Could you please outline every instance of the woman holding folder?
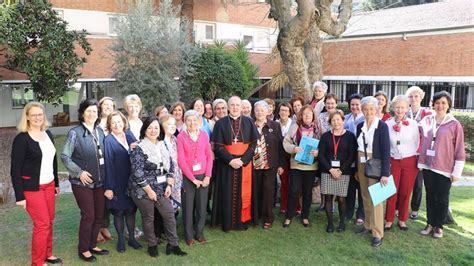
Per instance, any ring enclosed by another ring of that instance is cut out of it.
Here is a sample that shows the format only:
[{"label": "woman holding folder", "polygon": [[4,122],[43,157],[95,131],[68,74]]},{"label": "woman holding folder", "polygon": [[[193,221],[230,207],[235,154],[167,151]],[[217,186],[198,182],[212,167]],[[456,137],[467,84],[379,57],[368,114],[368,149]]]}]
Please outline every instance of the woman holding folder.
[{"label": "woman holding folder", "polygon": [[[357,233],[364,235],[371,233],[373,237],[372,242],[372,247],[377,247],[381,245],[384,234],[383,227],[383,204],[373,205],[371,197],[367,187],[380,182],[382,186],[387,184],[390,171],[390,143],[388,127],[385,123],[378,118],[377,114],[379,106],[378,101],[375,97],[368,96],[361,99],[362,110],[365,117],[365,121],[357,125],[358,163],[357,172],[355,176],[360,183],[361,191],[366,219],[364,224],[364,228]],[[369,164],[377,162],[381,168],[380,174],[367,176],[366,167],[368,160],[372,160]]]},{"label": "woman holding folder", "polygon": [[[317,122],[313,108],[309,105],[304,105],[297,115],[297,122],[291,126],[289,131],[283,141],[283,146],[286,152],[292,155],[290,162],[290,177],[288,204],[288,209],[286,213],[286,218],[283,224],[283,228],[288,228],[291,223],[292,219],[296,214],[296,204],[298,197],[301,191],[303,198],[302,211],[301,215],[302,219],[302,223],[305,228],[310,227],[309,214],[312,196],[312,189],[318,167],[317,162],[313,157],[318,157],[318,149],[306,150],[300,143],[305,138],[311,142],[314,142],[314,139],[319,140],[321,135],[321,129]],[[297,161],[295,158],[298,153],[304,153],[303,160]]]},{"label": "woman holding folder", "polygon": [[344,113],[337,109],[330,114],[328,120],[332,129],[322,135],[319,147],[320,155],[318,158],[320,167],[322,173],[321,178],[321,191],[325,199],[325,209],[328,222],[326,232],[331,233],[334,231],[333,218],[333,211],[332,213],[334,195],[338,201],[339,215],[340,219],[339,221],[338,232],[345,232],[345,226],[346,198],[349,184],[350,176],[354,172],[352,166],[356,158],[356,153],[354,148],[356,145],[356,140],[355,135],[351,132],[345,130],[343,126],[344,122]]},{"label": "woman holding folder", "polygon": [[389,130],[390,138],[390,144],[391,170],[396,188],[396,193],[387,200],[386,221],[384,230],[388,232],[392,227],[395,215],[395,210],[397,206],[397,199],[399,200],[398,209],[398,226],[400,230],[407,231],[406,221],[408,220],[408,211],[410,198],[418,172],[417,163],[417,150],[419,145],[420,139],[418,124],[415,120],[406,117],[409,104],[408,98],[404,95],[398,95],[392,99],[392,107],[395,113],[395,116],[386,121]]}]

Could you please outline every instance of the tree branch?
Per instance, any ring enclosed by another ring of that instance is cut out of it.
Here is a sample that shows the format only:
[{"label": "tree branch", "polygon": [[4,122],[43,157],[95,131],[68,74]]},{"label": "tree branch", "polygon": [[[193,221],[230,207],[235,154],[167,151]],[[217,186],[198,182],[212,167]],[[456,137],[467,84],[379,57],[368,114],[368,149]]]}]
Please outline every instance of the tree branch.
[{"label": "tree branch", "polygon": [[352,0],[341,0],[341,4],[339,6],[339,12],[337,20],[333,19],[330,8],[333,0],[319,0],[316,4],[320,12],[321,16],[318,22],[319,28],[323,31],[330,35],[339,36],[345,31],[352,12]]}]

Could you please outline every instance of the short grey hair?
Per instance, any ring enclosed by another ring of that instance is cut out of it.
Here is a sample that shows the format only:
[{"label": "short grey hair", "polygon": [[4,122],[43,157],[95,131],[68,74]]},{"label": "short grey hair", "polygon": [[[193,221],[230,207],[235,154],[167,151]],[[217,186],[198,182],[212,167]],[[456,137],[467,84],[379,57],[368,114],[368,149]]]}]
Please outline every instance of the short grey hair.
[{"label": "short grey hair", "polygon": [[328,88],[327,84],[325,82],[319,81],[315,81],[317,82],[314,82],[312,87],[313,89],[313,90],[317,87],[321,88],[325,93],[327,92]]},{"label": "short grey hair", "polygon": [[218,98],[219,99],[215,99],[212,104],[212,107],[214,111],[217,105],[222,103],[223,104],[226,106],[227,109],[227,103],[224,99]]},{"label": "short grey hair", "polygon": [[400,102],[405,102],[409,107],[409,101],[407,96],[405,95],[399,95],[395,96],[392,100],[391,108],[393,109],[396,104]]},{"label": "short grey hair", "polygon": [[243,100],[242,101],[242,106],[245,104],[249,105],[252,109],[252,106],[250,102],[251,101],[249,101],[245,99]]},{"label": "short grey hair", "polygon": [[186,121],[186,119],[190,116],[194,116],[199,119],[202,117],[199,114],[196,110],[191,109],[191,110],[186,111],[184,115],[184,121]]},{"label": "short grey hair", "polygon": [[425,93],[420,87],[416,86],[412,86],[409,88],[408,89],[405,94],[407,97],[414,93],[416,93],[420,95],[421,97],[421,99],[423,99],[425,95]]},{"label": "short grey hair", "polygon": [[254,107],[253,105],[254,109],[258,106],[262,106],[267,109],[267,111],[269,110],[269,106],[267,102],[264,100],[259,100],[261,101],[257,101],[254,105]]},{"label": "short grey hair", "polygon": [[379,102],[375,97],[371,96],[367,96],[361,99],[361,105],[362,109],[365,105],[372,105],[376,108],[378,109],[379,107]]}]

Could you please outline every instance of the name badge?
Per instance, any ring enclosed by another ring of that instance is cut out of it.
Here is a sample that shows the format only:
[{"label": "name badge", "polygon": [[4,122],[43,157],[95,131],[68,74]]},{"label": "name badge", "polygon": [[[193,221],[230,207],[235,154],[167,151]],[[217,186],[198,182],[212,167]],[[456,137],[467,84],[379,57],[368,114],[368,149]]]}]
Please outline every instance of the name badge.
[{"label": "name badge", "polygon": [[198,164],[194,164],[192,169],[194,170],[192,171],[197,171],[201,170],[201,165],[199,162]]},{"label": "name badge", "polygon": [[99,158],[99,163],[100,165],[104,165],[105,161],[104,162],[104,158]]},{"label": "name badge", "polygon": [[331,166],[334,167],[339,168],[340,166],[340,161],[338,160],[332,160],[331,162]]},{"label": "name badge", "polygon": [[427,149],[426,154],[428,156],[434,157],[435,155],[435,150]]},{"label": "name badge", "polygon": [[366,163],[366,161],[367,161],[365,157],[360,157],[360,163]]},{"label": "name badge", "polygon": [[166,182],[166,175],[158,175],[156,179],[158,184],[160,184]]}]

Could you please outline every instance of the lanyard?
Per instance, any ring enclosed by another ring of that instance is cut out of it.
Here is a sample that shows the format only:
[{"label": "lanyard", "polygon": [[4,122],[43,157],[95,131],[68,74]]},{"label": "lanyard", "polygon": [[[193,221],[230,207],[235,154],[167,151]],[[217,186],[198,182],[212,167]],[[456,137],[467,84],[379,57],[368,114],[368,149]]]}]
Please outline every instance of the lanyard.
[{"label": "lanyard", "polygon": [[337,159],[338,149],[339,143],[342,137],[342,134],[339,138],[337,142],[336,141],[335,135],[336,134],[332,133],[333,144],[334,148],[334,159]]},{"label": "lanyard", "polygon": [[442,121],[439,126],[436,126],[436,117],[434,114],[432,121],[432,129],[433,135],[431,143],[431,149],[433,149],[436,139],[437,133],[440,127],[444,124],[447,119],[447,117],[449,116],[445,115]]},{"label": "lanyard", "polygon": [[93,136],[94,142],[95,142],[99,157],[100,158],[98,159],[103,158],[103,154],[100,143],[99,138],[98,132],[96,137],[95,133],[98,131],[94,128],[93,132],[92,132],[86,127],[85,127],[88,132]]},{"label": "lanyard", "polygon": [[413,116],[414,112],[413,114],[413,110],[414,109],[410,108],[410,113],[411,119],[416,120],[416,119],[420,114],[423,108],[421,106],[418,111],[414,117]]}]

